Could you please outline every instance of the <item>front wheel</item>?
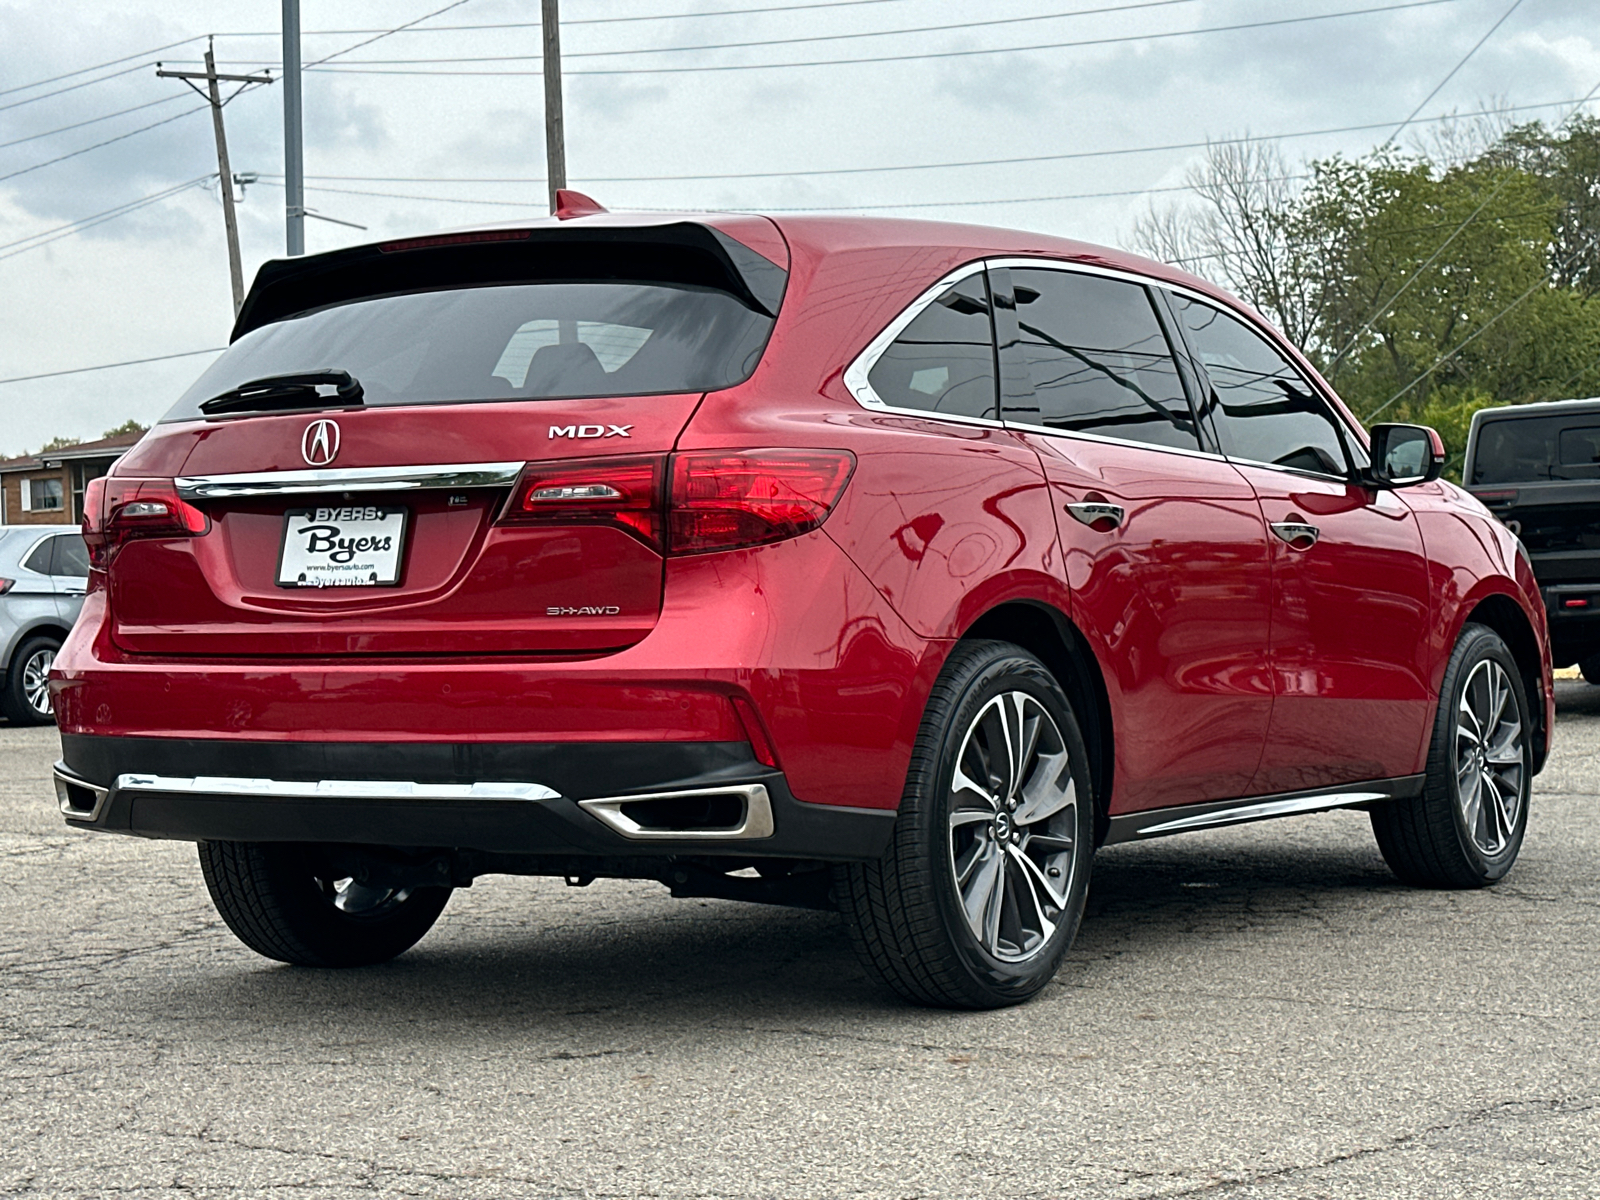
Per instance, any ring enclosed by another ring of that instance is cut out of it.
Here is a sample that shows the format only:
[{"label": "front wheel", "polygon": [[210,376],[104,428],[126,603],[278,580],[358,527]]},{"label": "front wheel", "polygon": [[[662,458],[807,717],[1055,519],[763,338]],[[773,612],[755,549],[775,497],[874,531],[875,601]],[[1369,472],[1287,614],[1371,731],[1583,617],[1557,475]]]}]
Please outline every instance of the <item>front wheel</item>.
[{"label": "front wheel", "polygon": [[1579,666],[1580,672],[1584,680],[1591,685],[1600,685],[1600,653],[1586,657],[1580,661]]},{"label": "front wheel", "polygon": [[935,684],[919,731],[891,845],[880,861],[837,868],[834,892],[859,956],[870,973],[909,1001],[933,1006],[982,1009],[1021,1003],[1040,991],[1054,975],[1081,922],[1093,853],[1093,808],[1087,756],[1070,704],[1056,680],[1037,658],[1009,642],[977,641],[958,645]]},{"label": "front wheel", "polygon": [[388,888],[365,885],[351,878],[334,878],[335,871],[317,865],[317,859],[304,845],[201,841],[198,848],[203,875],[215,907],[238,940],[265,957],[292,964],[323,967],[365,966],[385,962],[408,950],[433,926],[452,893],[449,887]]},{"label": "front wheel", "polygon": [[1527,826],[1532,774],[1532,746],[1528,700],[1516,662],[1499,634],[1484,625],[1466,625],[1446,668],[1421,796],[1374,805],[1370,818],[1382,855],[1399,880],[1417,886],[1437,888],[1477,888],[1495,883],[1508,872],[1518,856]]}]

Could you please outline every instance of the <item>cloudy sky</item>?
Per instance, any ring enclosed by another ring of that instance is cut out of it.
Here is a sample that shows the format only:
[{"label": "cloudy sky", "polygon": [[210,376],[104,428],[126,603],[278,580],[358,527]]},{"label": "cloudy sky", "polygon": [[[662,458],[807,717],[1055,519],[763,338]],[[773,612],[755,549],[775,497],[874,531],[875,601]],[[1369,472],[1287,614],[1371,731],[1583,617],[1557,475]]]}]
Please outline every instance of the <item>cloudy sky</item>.
[{"label": "cloudy sky", "polygon": [[[1363,152],[1384,141],[1513,6],[1510,0],[804,0],[562,0],[570,183],[612,207],[870,211],[1014,226],[1126,245],[1137,214],[1179,188],[1206,138],[1281,134],[1288,159]],[[0,0],[0,379],[223,346],[232,314],[211,124],[199,99],[153,64],[197,66],[210,33],[222,71],[276,70],[281,52],[278,0]],[[539,2],[534,0],[410,0],[303,0],[304,62],[337,55],[305,75],[307,206],[368,231],[312,220],[306,231],[311,252],[384,236],[543,213]],[[1440,115],[1509,103],[1521,117],[1559,120],[1600,81],[1600,0],[1524,0],[1426,105],[1402,142]],[[130,417],[155,420],[209,359],[203,356],[0,385],[0,453],[23,452],[58,434],[90,438]],[[226,108],[233,171],[258,173],[239,210],[246,277],[284,248],[281,88],[244,93]],[[350,48],[433,12],[414,28]]]}]

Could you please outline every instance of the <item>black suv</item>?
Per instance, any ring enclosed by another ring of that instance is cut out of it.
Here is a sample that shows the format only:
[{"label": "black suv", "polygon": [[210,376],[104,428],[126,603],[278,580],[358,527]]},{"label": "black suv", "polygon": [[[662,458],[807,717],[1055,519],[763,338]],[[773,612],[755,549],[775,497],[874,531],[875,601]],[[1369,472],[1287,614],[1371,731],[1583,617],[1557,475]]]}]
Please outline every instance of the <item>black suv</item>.
[{"label": "black suv", "polygon": [[1578,664],[1589,683],[1600,683],[1600,398],[1531,404],[1481,410],[1473,417],[1463,470],[1464,485],[1516,534],[1529,554],[1547,611],[1555,667]]}]

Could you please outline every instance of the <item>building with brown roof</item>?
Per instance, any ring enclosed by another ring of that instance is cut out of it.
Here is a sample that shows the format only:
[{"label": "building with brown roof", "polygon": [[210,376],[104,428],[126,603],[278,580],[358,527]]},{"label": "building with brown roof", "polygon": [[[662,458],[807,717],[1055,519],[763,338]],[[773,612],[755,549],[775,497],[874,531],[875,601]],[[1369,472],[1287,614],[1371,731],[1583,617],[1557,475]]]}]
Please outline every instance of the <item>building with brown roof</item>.
[{"label": "building with brown roof", "polygon": [[83,490],[90,480],[105,475],[116,460],[142,437],[142,433],[126,433],[0,462],[0,524],[75,524],[82,521]]}]

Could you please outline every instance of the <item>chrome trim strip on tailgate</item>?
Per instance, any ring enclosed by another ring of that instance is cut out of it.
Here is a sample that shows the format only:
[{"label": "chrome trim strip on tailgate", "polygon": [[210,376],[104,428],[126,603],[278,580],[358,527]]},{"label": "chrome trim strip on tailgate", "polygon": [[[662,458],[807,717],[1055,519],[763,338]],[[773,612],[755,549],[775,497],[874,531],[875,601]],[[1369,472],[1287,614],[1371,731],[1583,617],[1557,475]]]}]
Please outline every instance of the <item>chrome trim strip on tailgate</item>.
[{"label": "chrome trim strip on tailgate", "polygon": [[283,781],[266,778],[225,777],[177,777],[130,773],[117,776],[112,790],[224,796],[250,796],[274,799],[280,798],[479,801],[545,801],[559,799],[559,793],[535,782],[481,782],[466,784],[445,784],[387,780],[349,780]]},{"label": "chrome trim strip on tailgate", "polygon": [[525,464],[521,462],[421,465],[354,468],[327,468],[179,477],[174,481],[180,497],[186,500],[250,496],[506,486],[516,481]]}]

